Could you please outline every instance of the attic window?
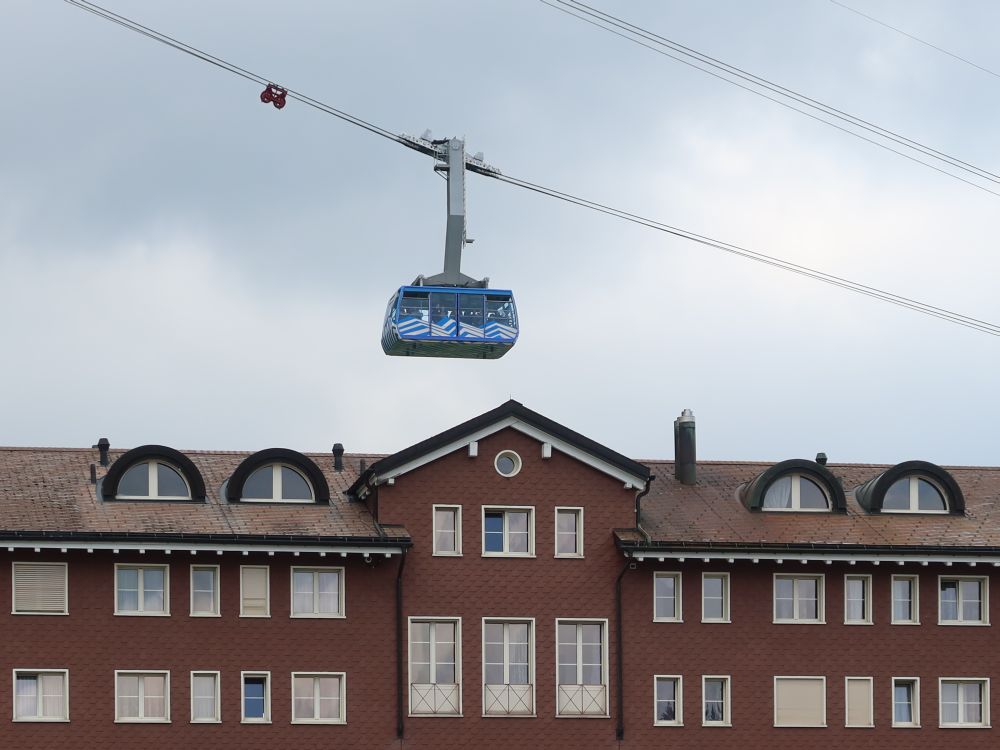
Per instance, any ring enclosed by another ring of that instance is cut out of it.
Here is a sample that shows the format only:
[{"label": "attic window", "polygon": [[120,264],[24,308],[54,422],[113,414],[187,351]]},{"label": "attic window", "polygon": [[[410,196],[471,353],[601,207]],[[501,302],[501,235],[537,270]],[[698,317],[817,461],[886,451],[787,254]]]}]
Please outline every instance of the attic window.
[{"label": "attic window", "polygon": [[522,464],[521,458],[516,452],[509,450],[505,450],[496,455],[495,462],[495,467],[498,473],[505,477],[513,477],[521,470]]},{"label": "attic window", "polygon": [[895,481],[887,490],[883,499],[882,512],[947,513],[949,509],[944,493],[934,482],[927,477],[919,475],[909,475]]},{"label": "attic window", "polygon": [[264,466],[254,471],[243,484],[242,501],[299,502],[314,502],[314,497],[312,489],[308,481],[299,471],[287,465],[275,463]]},{"label": "attic window", "polygon": [[118,483],[116,499],[147,499],[180,500],[191,498],[191,492],[181,472],[169,464],[159,461],[152,460],[138,463],[133,465],[125,471]]},{"label": "attic window", "polygon": [[803,511],[828,511],[830,506],[829,498],[819,484],[801,473],[791,473],[777,479],[769,485],[765,493],[761,510],[774,511],[786,510]]}]

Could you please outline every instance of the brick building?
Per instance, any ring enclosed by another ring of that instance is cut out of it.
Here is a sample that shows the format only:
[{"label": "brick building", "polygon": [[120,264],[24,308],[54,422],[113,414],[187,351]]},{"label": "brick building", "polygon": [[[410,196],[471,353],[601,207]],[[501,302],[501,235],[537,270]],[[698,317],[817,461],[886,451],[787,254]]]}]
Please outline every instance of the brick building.
[{"label": "brick building", "polygon": [[0,576],[0,595],[12,603],[0,626],[0,714],[0,747],[12,748],[68,746],[169,748],[208,743],[217,749],[455,747],[705,748],[992,747],[990,684],[1000,665],[991,622],[990,587],[1000,560],[1000,469],[944,468],[918,460],[891,466],[827,464],[825,457],[768,464],[695,461],[693,418],[686,414],[675,423],[675,461],[633,461],[513,401],[391,456],[301,454],[290,450],[182,453],[157,444],[119,452],[102,441],[93,449],[0,448],[0,554],[11,575]]}]

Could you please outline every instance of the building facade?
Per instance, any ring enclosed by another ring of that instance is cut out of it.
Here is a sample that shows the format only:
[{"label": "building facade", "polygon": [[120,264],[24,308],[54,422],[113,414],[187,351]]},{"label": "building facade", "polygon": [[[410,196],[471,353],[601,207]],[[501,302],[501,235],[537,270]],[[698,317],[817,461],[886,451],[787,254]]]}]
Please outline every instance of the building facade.
[{"label": "building facade", "polygon": [[92,449],[0,449],[0,556],[11,575],[0,576],[0,595],[12,603],[0,626],[0,736],[3,748],[212,745],[218,748],[397,748],[478,747],[684,748],[993,747],[991,681],[1000,668],[990,597],[1000,554],[1000,469],[942,468],[920,460],[889,466],[827,464],[825,457],[768,464],[695,461],[693,417],[675,423],[675,461],[634,461],[512,401],[391,456],[302,454],[288,450],[183,453],[157,444],[119,452],[102,441]]}]

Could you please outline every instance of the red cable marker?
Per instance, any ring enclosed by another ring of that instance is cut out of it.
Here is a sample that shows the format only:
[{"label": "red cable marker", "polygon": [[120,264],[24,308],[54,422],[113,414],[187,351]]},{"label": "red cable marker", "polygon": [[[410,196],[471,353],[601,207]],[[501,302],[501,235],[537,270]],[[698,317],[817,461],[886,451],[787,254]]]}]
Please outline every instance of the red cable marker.
[{"label": "red cable marker", "polygon": [[260,98],[263,103],[272,103],[275,108],[282,109],[286,103],[287,90],[273,84],[268,84],[264,91],[260,94]]}]

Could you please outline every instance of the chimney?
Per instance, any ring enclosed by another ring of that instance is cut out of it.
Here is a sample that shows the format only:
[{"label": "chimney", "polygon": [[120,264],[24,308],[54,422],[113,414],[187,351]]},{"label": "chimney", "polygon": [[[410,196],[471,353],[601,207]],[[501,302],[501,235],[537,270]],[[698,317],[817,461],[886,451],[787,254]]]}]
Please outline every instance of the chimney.
[{"label": "chimney", "polygon": [[359,460],[359,474],[363,474],[367,469],[367,460],[363,458]]},{"label": "chimney", "polygon": [[342,472],[344,468],[343,458],[344,452],[344,446],[340,443],[335,443],[332,449],[334,460],[334,470],[337,472]]},{"label": "chimney", "polygon": [[695,420],[691,409],[684,409],[674,423],[675,461],[675,477],[684,485],[694,485],[696,481],[696,449]]},{"label": "chimney", "polygon": [[110,447],[110,443],[108,439],[102,436],[95,447],[99,449],[99,461],[101,466],[107,467],[109,464],[109,457],[108,455]]},{"label": "chimney", "polygon": [[827,455],[823,451],[816,454],[815,462],[822,466],[826,466],[828,459]]}]

